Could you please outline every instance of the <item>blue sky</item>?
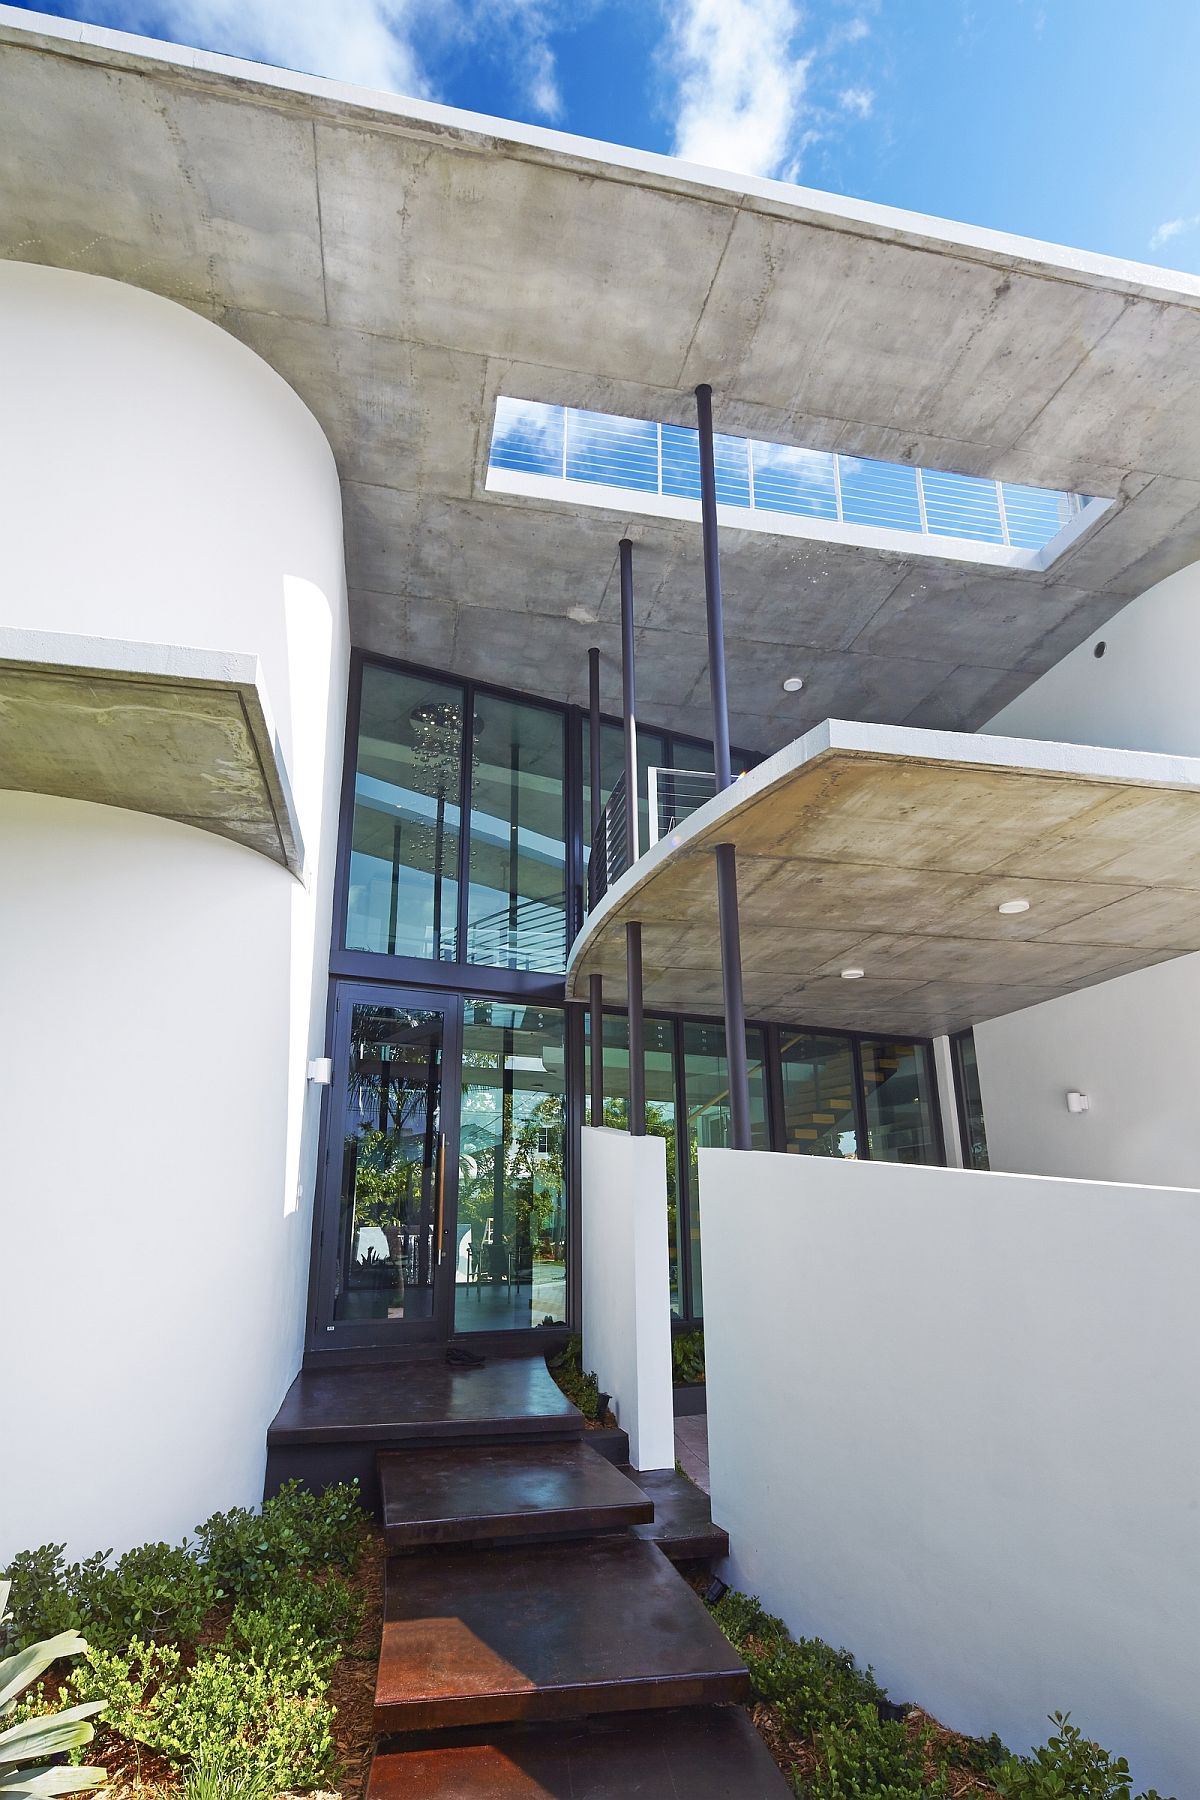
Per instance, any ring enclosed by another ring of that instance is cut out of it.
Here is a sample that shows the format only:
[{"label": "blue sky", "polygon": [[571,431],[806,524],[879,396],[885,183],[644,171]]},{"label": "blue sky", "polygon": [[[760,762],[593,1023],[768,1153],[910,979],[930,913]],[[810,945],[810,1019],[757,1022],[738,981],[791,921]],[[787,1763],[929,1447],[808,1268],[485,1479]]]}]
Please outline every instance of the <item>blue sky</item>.
[{"label": "blue sky", "polygon": [[1193,0],[905,0],[519,0],[71,0],[45,10],[636,146],[686,155],[714,166],[801,181],[807,185],[1130,258],[1200,272],[1200,104],[1200,4]]}]

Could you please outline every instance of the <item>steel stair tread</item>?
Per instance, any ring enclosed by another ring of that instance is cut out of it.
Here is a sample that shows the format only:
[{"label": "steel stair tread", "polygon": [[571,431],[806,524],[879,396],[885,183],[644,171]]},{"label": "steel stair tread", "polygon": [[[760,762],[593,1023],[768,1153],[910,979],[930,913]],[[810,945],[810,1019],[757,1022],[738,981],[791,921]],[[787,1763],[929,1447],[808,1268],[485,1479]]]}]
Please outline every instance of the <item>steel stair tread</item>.
[{"label": "steel stair tread", "polygon": [[389,1551],[499,1539],[530,1540],[564,1534],[602,1532],[652,1522],[655,1504],[634,1481],[581,1440],[554,1443],[511,1443],[484,1447],[446,1446],[382,1453],[378,1460],[384,1534]]}]

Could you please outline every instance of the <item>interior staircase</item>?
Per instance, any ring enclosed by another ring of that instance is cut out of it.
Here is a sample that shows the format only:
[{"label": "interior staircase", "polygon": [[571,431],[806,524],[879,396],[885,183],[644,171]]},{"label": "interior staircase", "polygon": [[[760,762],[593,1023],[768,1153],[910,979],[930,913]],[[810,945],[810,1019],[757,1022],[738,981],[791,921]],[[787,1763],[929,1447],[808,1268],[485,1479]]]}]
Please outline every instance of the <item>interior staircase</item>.
[{"label": "interior staircase", "polygon": [[367,1800],[716,1800],[788,1800],[790,1791],[741,1705],[750,1695],[749,1674],[675,1564],[705,1562],[728,1548],[701,1491],[671,1470],[642,1477],[628,1467],[624,1432],[585,1432],[583,1418],[567,1404],[538,1356],[462,1371],[429,1364],[300,1378],[273,1428],[276,1463],[282,1471],[288,1449],[321,1444],[327,1457],[340,1441],[356,1456],[371,1444],[387,1554],[384,1624],[375,1698],[376,1747]]}]

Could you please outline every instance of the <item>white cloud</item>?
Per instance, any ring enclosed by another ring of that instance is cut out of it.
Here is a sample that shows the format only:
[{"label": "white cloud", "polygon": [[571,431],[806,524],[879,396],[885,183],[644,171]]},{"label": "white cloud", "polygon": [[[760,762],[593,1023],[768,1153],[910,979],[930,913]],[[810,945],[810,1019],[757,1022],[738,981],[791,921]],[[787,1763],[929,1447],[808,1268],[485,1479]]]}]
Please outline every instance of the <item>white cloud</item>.
[{"label": "white cloud", "polygon": [[668,63],[677,85],[673,152],[687,160],[750,175],[773,175],[787,165],[804,95],[811,54],[798,54],[793,43],[800,26],[800,11],[794,0],[678,0],[668,47]]},{"label": "white cloud", "polygon": [[859,86],[845,88],[839,95],[839,102],[843,110],[863,118],[869,117],[873,109],[875,96],[871,89]]},{"label": "white cloud", "polygon": [[1159,225],[1152,234],[1149,243],[1150,251],[1157,251],[1173,239],[1195,230],[1200,224],[1200,213],[1190,216],[1171,219]]},{"label": "white cloud", "polygon": [[549,34],[561,0],[99,0],[104,22],[130,30],[165,32],[179,42],[334,79],[419,98],[437,98],[427,66],[439,48],[455,38],[472,47],[488,40],[515,79],[529,108],[540,117],[556,120],[563,110]]}]

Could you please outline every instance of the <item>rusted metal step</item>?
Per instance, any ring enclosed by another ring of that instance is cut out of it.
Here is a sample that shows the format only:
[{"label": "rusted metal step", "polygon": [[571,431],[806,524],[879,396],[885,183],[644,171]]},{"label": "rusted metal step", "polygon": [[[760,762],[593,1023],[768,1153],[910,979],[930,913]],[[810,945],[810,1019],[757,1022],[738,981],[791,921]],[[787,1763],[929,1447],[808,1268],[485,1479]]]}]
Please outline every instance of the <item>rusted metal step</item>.
[{"label": "rusted metal step", "polygon": [[368,1783],[367,1800],[791,1800],[792,1789],[777,1768],[747,1714],[738,1707],[724,1706],[615,1715],[563,1724],[507,1726],[484,1731],[455,1731],[395,1741],[376,1753]]},{"label": "rusted metal step", "polygon": [[405,1450],[379,1456],[379,1478],[385,1539],[389,1551],[500,1540],[534,1541],[571,1534],[589,1534],[649,1523],[654,1519],[654,1504],[637,1485],[582,1440],[561,1443],[503,1444],[481,1448],[458,1446]]},{"label": "rusted metal step", "polygon": [[728,1532],[713,1523],[709,1495],[685,1476],[671,1469],[638,1473],[627,1466],[623,1471],[653,1504],[653,1520],[634,1527],[637,1536],[656,1545],[674,1563],[708,1562],[725,1557],[729,1549]]},{"label": "rusted metal step", "polygon": [[740,1701],[750,1697],[748,1672],[691,1589],[656,1547],[624,1534],[574,1542],[489,1550],[443,1549],[388,1560],[382,1645],[375,1699],[375,1728],[382,1733]]}]

